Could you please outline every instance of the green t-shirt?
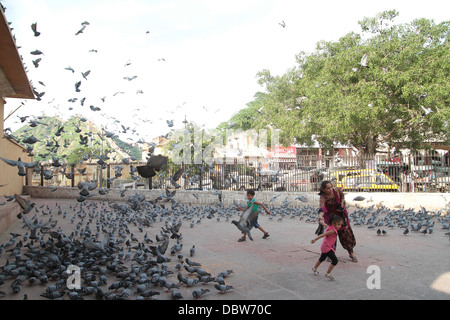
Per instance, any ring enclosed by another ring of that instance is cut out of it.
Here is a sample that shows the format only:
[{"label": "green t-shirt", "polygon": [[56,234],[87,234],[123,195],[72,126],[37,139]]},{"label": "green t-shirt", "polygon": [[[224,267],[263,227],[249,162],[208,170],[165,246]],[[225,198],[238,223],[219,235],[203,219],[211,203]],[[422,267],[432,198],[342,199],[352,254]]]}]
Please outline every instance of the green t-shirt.
[{"label": "green t-shirt", "polygon": [[247,206],[248,204],[248,208],[252,207],[252,212],[257,212],[258,210],[258,205],[253,202],[255,202],[255,198],[251,199],[253,200],[248,201]]}]

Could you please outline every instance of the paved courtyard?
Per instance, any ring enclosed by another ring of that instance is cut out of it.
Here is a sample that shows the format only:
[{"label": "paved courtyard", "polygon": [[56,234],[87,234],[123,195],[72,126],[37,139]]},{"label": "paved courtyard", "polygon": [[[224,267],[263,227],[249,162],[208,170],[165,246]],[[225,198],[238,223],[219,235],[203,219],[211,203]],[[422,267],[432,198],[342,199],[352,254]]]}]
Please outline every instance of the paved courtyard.
[{"label": "paved courtyard", "polygon": [[[232,273],[224,279],[226,284],[233,286],[232,290],[222,294],[214,287],[214,282],[189,287],[181,282],[178,289],[185,300],[193,300],[192,293],[194,289],[202,288],[211,290],[200,299],[211,300],[249,300],[350,299],[398,299],[403,300],[422,299],[450,300],[450,246],[448,230],[443,230],[436,216],[431,219],[435,222],[433,234],[424,234],[412,231],[407,235],[403,235],[403,229],[398,227],[390,228],[385,226],[369,229],[367,225],[353,226],[357,242],[355,253],[360,262],[352,263],[339,243],[337,251],[339,262],[333,273],[337,277],[334,282],[323,277],[329,262],[324,262],[319,268],[320,276],[314,276],[311,269],[320,254],[320,241],[311,244],[317,224],[291,215],[270,217],[264,214],[260,215],[259,224],[270,233],[270,238],[262,239],[262,231],[252,230],[254,241],[237,242],[240,233],[230,220],[238,219],[237,210],[227,221],[226,216],[217,214],[213,217],[200,219],[200,215],[191,217],[181,216],[182,255],[201,264],[201,268],[215,276],[223,271],[233,269]],[[60,200],[31,198],[40,212],[33,211],[26,216],[31,219],[35,213],[40,221],[59,220],[54,230],[60,229],[68,237],[80,221],[78,216],[71,221],[82,206],[74,200]],[[22,300],[25,293],[29,299],[47,299],[39,295],[46,292],[47,286],[55,282],[50,281],[47,285],[23,283],[20,292],[13,294],[10,286],[14,278],[10,276],[0,288],[0,300]],[[129,231],[143,243],[145,234],[155,241],[166,221],[166,217],[160,218],[141,231],[133,224],[129,223]],[[168,281],[178,284],[176,264],[180,261],[176,255],[170,255],[169,250],[177,241],[171,238],[165,256],[172,260],[168,263],[168,270],[174,272],[166,277]],[[14,233],[23,235],[28,231],[20,220],[0,235],[0,244],[6,244]],[[149,284],[148,289],[160,290],[160,294],[152,298],[162,300],[173,299],[170,291]],[[6,247],[0,257],[0,267],[15,259]],[[107,203],[84,201],[83,206],[102,211]],[[108,282],[102,286],[105,291],[117,279],[115,273],[107,272]],[[179,272],[189,278],[197,278],[183,268]],[[138,295],[134,286],[128,299],[135,299]],[[191,258],[188,251],[195,244],[196,254]],[[95,234],[96,217],[89,223]],[[377,235],[377,229],[385,230],[387,234]],[[84,295],[83,299],[95,299],[94,295]],[[125,265],[137,264],[136,261],[127,261]],[[202,210],[200,206],[193,208],[193,212]],[[67,293],[62,299],[69,299]],[[139,242],[131,242],[134,247]],[[102,232],[99,239],[104,238]]]}]

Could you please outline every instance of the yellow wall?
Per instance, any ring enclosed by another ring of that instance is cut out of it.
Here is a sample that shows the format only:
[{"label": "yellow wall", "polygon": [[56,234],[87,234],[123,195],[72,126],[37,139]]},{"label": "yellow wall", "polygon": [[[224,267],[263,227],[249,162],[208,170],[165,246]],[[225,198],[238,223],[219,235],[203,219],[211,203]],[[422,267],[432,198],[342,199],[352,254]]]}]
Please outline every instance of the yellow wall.
[{"label": "yellow wall", "polygon": [[[18,176],[18,167],[13,167],[0,160],[0,185],[6,185],[0,188],[0,196],[16,194],[22,194],[23,185],[26,183],[25,177]],[[32,162],[33,158],[28,156],[26,150],[15,143],[5,138],[4,131],[4,101],[0,97],[0,156],[7,159],[16,160],[20,157],[22,161],[28,162]]]}]

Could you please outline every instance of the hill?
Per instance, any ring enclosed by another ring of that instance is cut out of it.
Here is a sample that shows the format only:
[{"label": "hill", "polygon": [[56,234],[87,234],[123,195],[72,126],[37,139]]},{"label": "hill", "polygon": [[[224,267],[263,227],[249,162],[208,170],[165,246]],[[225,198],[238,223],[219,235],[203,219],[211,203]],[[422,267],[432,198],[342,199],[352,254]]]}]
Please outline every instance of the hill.
[{"label": "hill", "polygon": [[98,127],[94,124],[80,116],[74,116],[66,121],[54,116],[43,116],[34,120],[30,120],[22,127],[12,134],[16,141],[27,147],[28,151],[34,154],[34,161],[45,161],[52,160],[52,156],[62,159],[69,164],[74,164],[80,161],[86,160],[94,155],[100,155],[108,151],[108,155],[112,161],[119,161],[123,158],[133,157],[137,160],[141,160],[141,150],[123,141],[117,136]]}]

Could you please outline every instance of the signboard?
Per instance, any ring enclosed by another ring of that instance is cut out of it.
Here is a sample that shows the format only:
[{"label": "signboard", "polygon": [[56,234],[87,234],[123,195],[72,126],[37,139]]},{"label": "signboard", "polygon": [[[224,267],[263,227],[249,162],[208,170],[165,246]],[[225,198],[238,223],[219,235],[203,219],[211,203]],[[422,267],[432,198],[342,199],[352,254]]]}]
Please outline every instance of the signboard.
[{"label": "signboard", "polygon": [[287,147],[281,146],[275,146],[272,151],[272,148],[270,148],[268,153],[268,157],[283,157],[296,158],[296,152],[297,148],[294,146]]}]

